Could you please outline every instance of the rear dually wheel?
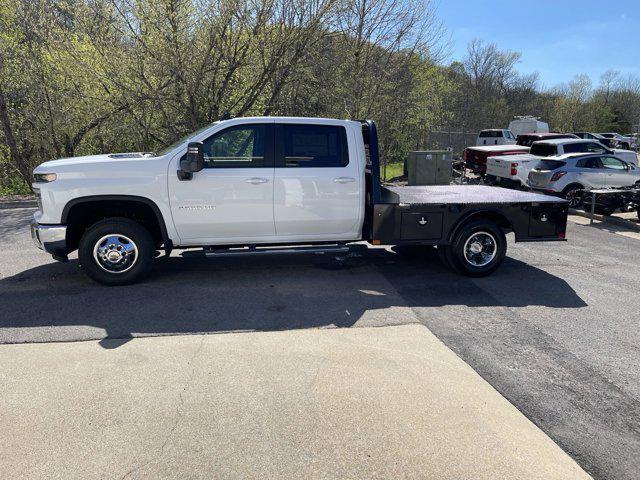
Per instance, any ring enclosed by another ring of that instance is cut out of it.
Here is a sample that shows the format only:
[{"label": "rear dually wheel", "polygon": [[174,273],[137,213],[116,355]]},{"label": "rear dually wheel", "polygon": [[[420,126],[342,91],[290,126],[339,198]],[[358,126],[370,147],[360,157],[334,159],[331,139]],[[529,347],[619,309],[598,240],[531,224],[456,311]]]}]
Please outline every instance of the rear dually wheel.
[{"label": "rear dually wheel", "polygon": [[465,224],[455,236],[453,243],[445,249],[445,257],[450,265],[459,272],[467,276],[478,277],[489,275],[499,267],[506,254],[506,239],[504,233],[500,227],[490,220],[480,219]]}]

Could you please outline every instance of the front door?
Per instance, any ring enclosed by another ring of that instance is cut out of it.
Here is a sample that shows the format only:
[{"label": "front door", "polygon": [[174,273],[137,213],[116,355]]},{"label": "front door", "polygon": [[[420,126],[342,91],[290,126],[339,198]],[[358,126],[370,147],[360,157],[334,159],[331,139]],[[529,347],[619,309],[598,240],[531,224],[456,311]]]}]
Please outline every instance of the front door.
[{"label": "front door", "polygon": [[275,235],[273,208],[273,123],[257,123],[235,125],[215,133],[203,142],[205,168],[199,172],[194,173],[192,180],[180,181],[174,174],[169,176],[169,189],[173,221],[183,244],[208,244],[256,242]]},{"label": "front door", "polygon": [[281,123],[276,125],[276,163],[274,185],[274,216],[277,234],[283,241],[328,240],[349,240],[359,238],[361,220],[363,212],[360,171],[355,147],[350,151],[346,128],[342,125]]},{"label": "front door", "polygon": [[601,161],[606,171],[606,183],[607,187],[617,187],[630,186],[634,184],[636,180],[635,176],[629,174],[626,164],[619,159],[612,156],[602,156]]}]

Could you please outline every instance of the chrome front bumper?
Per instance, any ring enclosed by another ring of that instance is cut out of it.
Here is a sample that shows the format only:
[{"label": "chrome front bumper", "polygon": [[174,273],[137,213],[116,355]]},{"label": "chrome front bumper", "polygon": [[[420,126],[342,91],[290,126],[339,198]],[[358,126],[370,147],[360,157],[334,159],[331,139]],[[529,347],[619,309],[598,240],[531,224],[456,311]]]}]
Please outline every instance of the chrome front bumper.
[{"label": "chrome front bumper", "polygon": [[38,248],[52,254],[55,257],[65,257],[67,253],[66,246],[66,233],[67,227],[64,225],[41,225],[34,221],[31,224],[31,237]]}]

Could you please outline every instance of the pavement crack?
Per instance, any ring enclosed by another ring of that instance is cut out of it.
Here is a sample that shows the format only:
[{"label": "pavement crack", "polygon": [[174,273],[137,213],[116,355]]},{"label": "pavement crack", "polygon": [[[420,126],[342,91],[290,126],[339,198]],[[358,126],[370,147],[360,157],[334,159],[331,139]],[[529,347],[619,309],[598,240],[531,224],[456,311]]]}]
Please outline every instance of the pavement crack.
[{"label": "pavement crack", "polygon": [[203,347],[206,335],[203,334],[200,341],[188,363],[191,368],[187,376],[187,379],[179,394],[179,400],[176,406],[173,423],[170,429],[166,435],[160,447],[158,452],[154,455],[146,462],[127,471],[120,479],[124,480],[136,472],[141,470],[151,464],[159,458],[163,457],[167,446],[168,446],[184,415],[184,398],[185,394],[190,388],[195,376],[195,362]]}]

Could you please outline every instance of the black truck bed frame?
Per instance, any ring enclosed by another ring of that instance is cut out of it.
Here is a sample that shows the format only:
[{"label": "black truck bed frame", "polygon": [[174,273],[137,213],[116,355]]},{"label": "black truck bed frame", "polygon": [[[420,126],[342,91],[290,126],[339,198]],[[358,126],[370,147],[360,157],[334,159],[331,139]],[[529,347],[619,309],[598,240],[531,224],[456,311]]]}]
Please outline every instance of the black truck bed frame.
[{"label": "black truck bed frame", "polygon": [[377,245],[426,244],[435,245],[450,244],[459,228],[468,221],[479,218],[492,220],[506,232],[514,232],[516,241],[565,241],[568,204],[565,200],[540,194],[494,187],[470,185],[412,186],[381,185],[380,164],[376,124],[372,120],[361,121],[363,128],[363,136],[367,153],[367,206],[362,238]]}]

